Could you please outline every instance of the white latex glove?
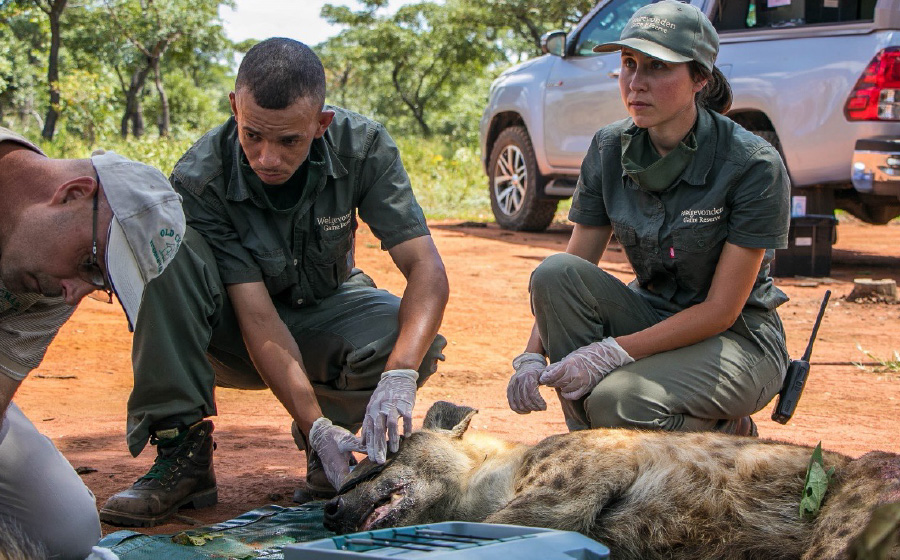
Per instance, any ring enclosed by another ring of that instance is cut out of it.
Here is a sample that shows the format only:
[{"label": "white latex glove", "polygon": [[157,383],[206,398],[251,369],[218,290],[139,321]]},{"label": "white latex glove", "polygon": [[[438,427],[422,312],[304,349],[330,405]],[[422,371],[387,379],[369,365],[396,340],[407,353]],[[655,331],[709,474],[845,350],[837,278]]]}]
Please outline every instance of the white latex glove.
[{"label": "white latex glove", "polygon": [[402,417],[404,436],[412,431],[412,412],[415,402],[418,374],[416,370],[408,369],[397,369],[384,372],[368,403],[362,429],[362,442],[365,446],[369,459],[381,465],[386,461],[386,448],[385,431],[387,433],[391,453],[399,450],[399,438],[398,417]]},{"label": "white latex glove", "polygon": [[535,411],[541,411],[546,410],[547,406],[539,391],[539,379],[546,366],[546,359],[542,354],[526,352],[513,359],[512,364],[515,371],[509,381],[507,389],[507,396],[509,405],[512,410],[520,414],[525,414]]},{"label": "white latex glove", "polygon": [[330,420],[324,417],[319,417],[312,425],[309,435],[309,444],[317,454],[323,466],[327,478],[334,488],[340,488],[342,482],[350,471],[350,464],[352,456],[352,451],[363,452],[364,448],[358,439],[349,431],[339,426],[335,426]]},{"label": "white latex glove", "polygon": [[562,397],[571,400],[577,400],[588,393],[610,372],[624,365],[634,362],[633,358],[617,343],[613,337],[608,337],[598,342],[595,342],[575,350],[558,362],[550,365],[540,376],[540,383],[559,389]]},{"label": "white latex glove", "polygon": [[109,549],[104,547],[94,546],[91,553],[85,560],[119,560],[119,558],[113,551]]}]

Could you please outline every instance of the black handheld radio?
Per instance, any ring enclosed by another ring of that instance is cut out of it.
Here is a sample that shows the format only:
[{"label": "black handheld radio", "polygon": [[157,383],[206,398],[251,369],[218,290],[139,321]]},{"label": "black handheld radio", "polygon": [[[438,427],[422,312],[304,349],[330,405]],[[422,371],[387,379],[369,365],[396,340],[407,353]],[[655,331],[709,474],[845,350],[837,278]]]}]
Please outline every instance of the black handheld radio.
[{"label": "black handheld radio", "polygon": [[826,290],[807,348],[801,359],[791,361],[788,368],[783,385],[779,393],[777,403],[772,414],[771,419],[785,425],[791,419],[805,385],[810,367],[809,361],[814,343],[831,291]]}]

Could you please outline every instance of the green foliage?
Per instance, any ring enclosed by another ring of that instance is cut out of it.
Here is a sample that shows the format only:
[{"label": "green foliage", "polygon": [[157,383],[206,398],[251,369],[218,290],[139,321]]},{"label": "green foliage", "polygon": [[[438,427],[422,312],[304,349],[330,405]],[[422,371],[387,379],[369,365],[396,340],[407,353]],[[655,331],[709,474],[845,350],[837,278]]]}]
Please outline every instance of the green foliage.
[{"label": "green foliage", "polygon": [[[429,219],[456,219],[486,221],[492,219],[486,178],[483,172],[476,147],[472,145],[457,147],[437,138],[402,137],[395,138],[418,201]],[[206,130],[179,133],[163,139],[148,135],[123,139],[114,132],[91,142],[79,135],[63,132],[51,141],[41,141],[39,131],[28,134],[50,157],[65,158],[86,158],[96,149],[101,148],[155,166],[168,176],[176,162]]]},{"label": "green foliage", "polygon": [[49,24],[42,12],[27,3],[0,0],[0,123],[22,123],[39,128],[43,126],[43,118],[41,114],[46,103],[46,57],[44,53],[49,47]]},{"label": "green foliage", "polygon": [[813,518],[818,514],[829,483],[835,471],[835,467],[832,467],[826,471],[824,466],[821,443],[820,441],[814,450],[810,460],[805,482],[803,496],[800,503],[800,518]]},{"label": "green foliage", "polygon": [[396,138],[404,165],[409,175],[416,197],[428,219],[445,219],[449,218],[484,221],[492,219],[487,183],[476,148],[472,145],[458,147],[448,144],[437,138],[426,139],[414,137]]},{"label": "green foliage", "polygon": [[[162,123],[165,119],[160,91],[167,92],[172,130],[177,132],[208,126],[221,120],[233,78],[231,66],[232,47],[225,35],[218,14],[219,5],[233,5],[233,0],[83,0],[69,3],[62,15],[62,46],[60,58],[61,119],[56,129],[69,136],[83,135],[91,142],[106,138],[121,128],[122,115],[137,112],[150,123]],[[24,132],[41,127],[48,100],[46,79],[49,44],[49,20],[47,14],[36,7],[37,0],[0,0],[0,122]],[[154,83],[157,63],[161,80],[161,88]],[[135,103],[128,109],[129,98]],[[142,73],[144,81],[136,80]]]},{"label": "green foliage", "polygon": [[[51,141],[37,142],[49,157],[61,158],[87,158],[96,148],[115,152],[132,159],[146,163],[159,169],[167,176],[172,170],[176,162],[201,135],[204,131],[164,138],[159,138],[149,135],[124,139],[114,133],[93,143],[74,135],[60,134]],[[37,137],[33,133],[30,138],[37,141]]]},{"label": "green foliage", "polygon": [[502,52],[507,53],[509,61],[541,55],[540,39],[543,34],[555,30],[570,30],[594,5],[596,0],[574,0],[563,2],[556,0],[465,0],[465,4],[478,15],[479,19],[492,37],[502,45]]},{"label": "green foliage", "polygon": [[[593,4],[595,0],[434,0],[408,4],[391,13],[387,0],[359,0],[353,8],[326,4],[321,17],[346,29],[315,48],[325,66],[328,83],[328,101],[382,121],[398,142],[415,190],[429,218],[491,219],[486,182],[477,148],[478,125],[492,80],[503,67],[540,53],[539,37],[549,30],[570,28]],[[233,6],[233,0],[70,0],[62,16],[62,47],[60,53],[60,119],[55,140],[41,144],[51,156],[84,158],[99,146],[148,163],[168,173],[190,144],[229,115],[227,95],[233,84],[232,58],[255,44],[253,39],[235,45],[226,38],[217,12],[221,5]],[[0,123],[38,139],[48,104],[47,66],[50,38],[49,19],[33,0],[0,0]],[[122,141],[120,133],[143,129],[135,123],[146,121],[149,132],[166,118],[164,99],[168,100],[169,138],[160,138],[154,133]],[[556,217],[564,219],[566,202]],[[160,87],[154,81],[158,71]]]},{"label": "green foliage", "polygon": [[482,77],[490,64],[499,59],[500,51],[489,42],[474,12],[461,1],[451,0],[445,3],[423,2],[404,6],[391,15],[378,14],[382,2],[370,2],[362,11],[352,12],[348,8],[326,5],[322,13],[329,22],[348,26],[348,29],[321,46],[332,80],[331,95],[345,102],[350,101],[353,108],[383,121],[393,129],[405,132],[415,130],[426,137],[436,132],[445,133],[459,129],[460,117],[449,118],[457,101]]}]

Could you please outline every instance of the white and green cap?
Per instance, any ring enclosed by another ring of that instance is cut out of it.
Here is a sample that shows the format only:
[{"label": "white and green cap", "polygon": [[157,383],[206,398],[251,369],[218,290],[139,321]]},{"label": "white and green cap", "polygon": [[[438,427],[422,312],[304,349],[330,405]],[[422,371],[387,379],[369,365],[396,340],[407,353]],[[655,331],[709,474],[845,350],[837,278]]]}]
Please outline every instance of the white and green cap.
[{"label": "white and green cap", "polygon": [[695,61],[711,72],[719,50],[719,39],[716,31],[707,17],[697,7],[674,0],[664,0],[645,6],[637,10],[627,23],[618,40],[593,47],[593,52],[612,52],[627,48],[633,49],[646,55],[666,62],[679,63]]},{"label": "white and green cap", "polygon": [[157,169],[111,152],[96,153],[90,158],[98,176],[100,185],[112,210],[113,217],[110,223],[106,253],[106,269],[112,288],[124,309],[132,329],[136,323],[145,287],[150,281],[158,276],[173,259],[184,237],[186,224],[180,196],[173,189],[166,177]]}]

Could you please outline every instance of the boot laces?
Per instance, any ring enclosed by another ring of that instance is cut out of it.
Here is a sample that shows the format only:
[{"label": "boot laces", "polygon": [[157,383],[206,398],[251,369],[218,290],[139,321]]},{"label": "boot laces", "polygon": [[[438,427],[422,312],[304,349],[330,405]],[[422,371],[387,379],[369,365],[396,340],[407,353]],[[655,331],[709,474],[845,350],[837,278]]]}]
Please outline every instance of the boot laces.
[{"label": "boot laces", "polygon": [[138,480],[162,480],[166,478],[172,468],[177,461],[178,457],[178,452],[180,445],[186,438],[188,432],[187,430],[172,438],[161,439],[151,434],[150,445],[156,445],[158,453],[153,465],[148,472]]}]

